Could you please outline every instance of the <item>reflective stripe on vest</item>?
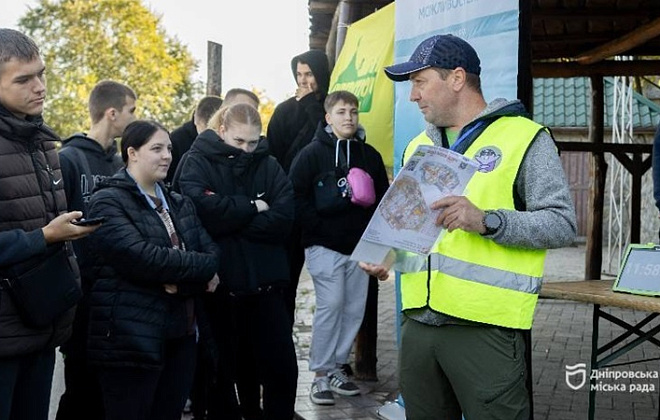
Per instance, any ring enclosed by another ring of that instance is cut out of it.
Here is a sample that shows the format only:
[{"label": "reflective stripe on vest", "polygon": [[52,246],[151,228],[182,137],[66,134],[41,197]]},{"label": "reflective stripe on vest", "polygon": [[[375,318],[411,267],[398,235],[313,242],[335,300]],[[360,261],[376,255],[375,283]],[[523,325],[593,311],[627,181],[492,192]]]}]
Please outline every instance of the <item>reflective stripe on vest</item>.
[{"label": "reflective stripe on vest", "polygon": [[[425,272],[407,273],[402,274],[402,309],[429,307],[436,311],[460,318],[513,328],[530,328],[543,274],[545,250],[527,249],[502,246],[476,233],[457,230],[446,232],[427,261]],[[514,209],[513,194],[515,179],[527,149],[542,127],[530,120],[520,117],[501,117],[484,130],[464,154],[472,158],[481,157],[484,171],[476,173],[466,188],[466,196],[480,209]],[[411,141],[412,151],[419,144],[428,144],[428,137],[421,135]],[[411,268],[421,266],[419,258],[411,258],[407,265]],[[495,156],[495,163],[486,159]]]},{"label": "reflective stripe on vest", "polygon": [[538,277],[516,273],[489,267],[467,263],[463,261],[445,256],[435,253],[433,253],[428,256],[413,254],[406,256],[405,261],[397,265],[398,270],[408,274],[414,272],[421,272],[426,273],[429,268],[433,271],[440,271],[451,276],[480,283],[492,285],[498,287],[528,293],[539,293],[542,282],[542,277]]}]

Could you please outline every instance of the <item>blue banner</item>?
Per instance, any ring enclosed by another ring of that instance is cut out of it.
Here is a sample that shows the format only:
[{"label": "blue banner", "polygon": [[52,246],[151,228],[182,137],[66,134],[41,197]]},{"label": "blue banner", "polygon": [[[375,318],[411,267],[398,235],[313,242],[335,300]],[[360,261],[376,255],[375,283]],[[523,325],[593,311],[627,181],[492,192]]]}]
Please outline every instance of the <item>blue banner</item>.
[{"label": "blue banner", "polygon": [[[394,63],[407,61],[417,45],[430,36],[441,34],[453,34],[466,40],[474,47],[480,57],[482,70],[481,75],[482,88],[486,102],[501,97],[514,100],[517,96],[518,49],[518,33],[519,17],[518,0],[446,0],[442,1],[416,0],[397,0],[395,25]],[[409,141],[423,131],[426,124],[416,104],[409,101],[410,82],[395,83],[394,103],[394,167],[396,173],[400,167],[402,153]]]}]

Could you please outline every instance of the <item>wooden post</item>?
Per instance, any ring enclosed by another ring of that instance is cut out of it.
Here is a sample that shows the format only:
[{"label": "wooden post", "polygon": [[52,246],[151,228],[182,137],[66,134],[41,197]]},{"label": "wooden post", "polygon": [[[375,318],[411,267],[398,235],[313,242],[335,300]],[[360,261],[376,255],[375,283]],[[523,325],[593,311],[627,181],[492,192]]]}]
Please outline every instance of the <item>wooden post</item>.
[{"label": "wooden post", "polygon": [[[585,280],[600,279],[602,268],[603,220],[604,195],[607,167],[603,152],[593,152],[592,156],[591,179],[593,183],[591,187],[589,201],[589,212],[587,224],[587,243],[585,257]],[[599,75],[590,76],[591,86],[591,119],[589,127],[589,143],[603,144],[604,118],[604,96],[603,77]]]},{"label": "wooden post", "polygon": [[222,45],[208,40],[207,45],[207,83],[206,94],[209,95],[221,96],[222,90]]},{"label": "wooden post", "polygon": [[336,51],[337,43],[337,31],[339,15],[339,4],[335,10],[332,21],[330,30],[327,41],[325,47],[325,52],[328,59],[330,72],[333,69],[338,55]]},{"label": "wooden post", "polygon": [[[377,341],[378,319],[378,280],[370,275],[369,280],[368,293],[363,322],[357,337],[355,357],[356,365],[356,378],[367,381],[377,381]],[[335,62],[343,47],[348,27],[358,18],[357,5],[351,0],[341,0],[339,6],[339,13],[337,33]]]},{"label": "wooden post", "polygon": [[[631,199],[630,230],[630,243],[640,243],[641,217],[641,201],[642,179],[644,175],[652,166],[652,149],[646,153],[643,151],[637,151],[632,153],[632,158],[626,153],[622,151],[613,151],[612,153],[630,174],[632,178]],[[643,154],[649,154],[645,160]]]},{"label": "wooden post", "polygon": [[[517,97],[523,104],[530,115],[533,115],[533,80],[531,72],[531,65],[532,61],[531,50],[531,32],[532,21],[531,2],[524,0],[519,0],[519,32],[518,57]],[[530,412],[529,420],[534,420],[534,391],[533,386],[534,380],[532,358],[532,330],[523,331],[523,337],[525,344],[524,358],[527,369],[526,385],[529,396]]]},{"label": "wooden post", "polygon": [[[632,167],[635,168],[631,171],[632,179],[632,183],[631,187],[632,191],[631,198],[631,223],[630,227],[631,235],[631,243],[639,243],[640,239],[641,223],[640,219],[641,213],[641,201],[642,177],[648,168],[644,168],[642,155],[638,154],[632,155],[633,163]],[[649,164],[652,159],[648,159]]]},{"label": "wooden post", "polygon": [[333,57],[333,61],[335,62],[343,46],[348,28],[353,19],[354,14],[352,9],[355,7],[349,0],[341,0],[338,5],[337,14],[338,17],[337,22],[336,38],[335,57]]},{"label": "wooden post", "polygon": [[368,292],[365,313],[361,327],[357,337],[355,356],[355,374],[357,379],[368,381],[377,381],[377,339],[378,317],[378,280],[370,275],[369,279]]},{"label": "wooden post", "polygon": [[518,58],[517,93],[519,99],[523,104],[530,115],[533,115],[533,88],[531,46],[531,28],[532,20],[531,3],[527,0],[519,0],[519,35]]}]

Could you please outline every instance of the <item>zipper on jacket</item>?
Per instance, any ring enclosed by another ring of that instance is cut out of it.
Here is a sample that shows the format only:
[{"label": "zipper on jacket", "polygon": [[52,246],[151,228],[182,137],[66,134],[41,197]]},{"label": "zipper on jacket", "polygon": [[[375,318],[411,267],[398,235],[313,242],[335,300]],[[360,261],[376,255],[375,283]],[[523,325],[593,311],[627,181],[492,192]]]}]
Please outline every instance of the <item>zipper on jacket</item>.
[{"label": "zipper on jacket", "polygon": [[[43,186],[40,178],[40,174],[44,169],[43,165],[39,162],[36,156],[37,151],[33,142],[29,142],[28,147],[35,174],[37,178],[37,183],[39,187],[41,197],[44,204],[44,208],[46,213],[43,217],[47,220],[49,206]],[[53,179],[52,170],[48,164],[46,168],[45,168],[48,173],[51,184]],[[55,212],[57,217],[57,208],[55,195],[53,195],[53,200],[55,204]],[[47,159],[44,152],[44,157],[47,161]]]}]

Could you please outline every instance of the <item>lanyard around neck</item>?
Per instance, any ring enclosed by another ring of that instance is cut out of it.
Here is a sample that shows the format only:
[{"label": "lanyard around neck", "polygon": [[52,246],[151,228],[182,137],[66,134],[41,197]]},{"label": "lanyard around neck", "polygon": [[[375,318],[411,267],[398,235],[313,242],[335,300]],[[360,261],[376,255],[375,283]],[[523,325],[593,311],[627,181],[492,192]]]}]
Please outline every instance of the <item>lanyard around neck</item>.
[{"label": "lanyard around neck", "polygon": [[475,124],[466,131],[463,132],[454,143],[450,146],[450,150],[455,151],[457,150],[459,144],[463,142],[465,139],[469,137],[469,135],[482,125],[483,125],[483,121],[479,121],[479,122]]}]

